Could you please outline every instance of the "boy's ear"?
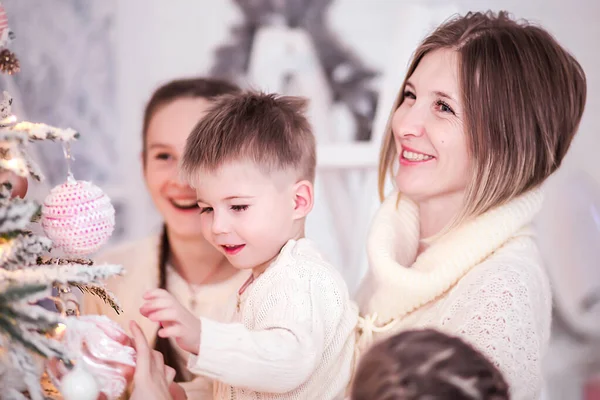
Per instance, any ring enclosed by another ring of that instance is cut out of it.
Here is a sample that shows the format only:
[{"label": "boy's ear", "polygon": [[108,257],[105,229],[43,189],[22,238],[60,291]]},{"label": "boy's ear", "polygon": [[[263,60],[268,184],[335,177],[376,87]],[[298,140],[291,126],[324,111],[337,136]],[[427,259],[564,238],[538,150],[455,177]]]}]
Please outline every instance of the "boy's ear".
[{"label": "boy's ear", "polygon": [[304,180],[295,184],[293,192],[294,196],[294,219],[300,219],[306,217],[312,209],[314,204],[314,193],[313,184],[308,181]]}]

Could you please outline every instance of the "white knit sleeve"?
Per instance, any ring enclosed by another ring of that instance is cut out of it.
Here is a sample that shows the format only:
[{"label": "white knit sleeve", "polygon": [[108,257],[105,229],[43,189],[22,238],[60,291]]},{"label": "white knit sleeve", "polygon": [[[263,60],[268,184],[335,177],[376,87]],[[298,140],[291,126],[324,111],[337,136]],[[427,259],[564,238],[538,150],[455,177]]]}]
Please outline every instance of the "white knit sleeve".
[{"label": "white knit sleeve", "polygon": [[258,312],[257,325],[251,330],[238,323],[220,323],[202,318],[202,328],[199,354],[189,358],[188,367],[193,373],[204,375],[234,387],[249,389],[254,391],[273,393],[286,393],[296,388],[306,381],[313,372],[323,352],[325,339],[322,325],[319,321],[319,313],[313,309],[314,305],[309,290],[295,286],[295,282],[291,281],[285,286],[278,289],[276,295],[265,298]]},{"label": "white knit sleeve", "polygon": [[471,343],[490,359],[501,370],[511,389],[511,398],[515,400],[525,400],[538,399],[542,388],[542,356],[546,346],[549,328],[550,296],[545,290],[545,286],[538,273],[522,265],[507,266],[495,263],[487,265],[484,263],[473,270],[462,279],[450,295],[444,307],[441,324],[444,331],[456,334]]}]

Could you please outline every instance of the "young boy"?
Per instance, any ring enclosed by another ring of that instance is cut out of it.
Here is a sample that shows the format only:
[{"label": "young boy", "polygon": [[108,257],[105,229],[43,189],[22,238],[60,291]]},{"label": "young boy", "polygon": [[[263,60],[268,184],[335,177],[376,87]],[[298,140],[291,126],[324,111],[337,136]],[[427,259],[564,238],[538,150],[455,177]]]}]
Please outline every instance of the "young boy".
[{"label": "young boy", "polygon": [[182,174],[196,190],[204,236],[237,268],[251,271],[249,279],[239,290],[230,323],[220,323],[204,318],[197,319],[164,290],[154,290],[146,294],[141,313],[162,325],[157,335],[176,339],[180,347],[192,353],[187,366],[192,372],[214,378],[214,399],[310,399],[329,400],[342,398],[351,377],[355,339],[354,329],[357,322],[357,310],[351,301],[343,278],[319,253],[311,242],[304,238],[305,219],[313,205],[313,185],[316,163],[315,139],[304,113],[306,102],[299,98],[249,92],[222,97],[194,129],[188,139],[182,162]]}]

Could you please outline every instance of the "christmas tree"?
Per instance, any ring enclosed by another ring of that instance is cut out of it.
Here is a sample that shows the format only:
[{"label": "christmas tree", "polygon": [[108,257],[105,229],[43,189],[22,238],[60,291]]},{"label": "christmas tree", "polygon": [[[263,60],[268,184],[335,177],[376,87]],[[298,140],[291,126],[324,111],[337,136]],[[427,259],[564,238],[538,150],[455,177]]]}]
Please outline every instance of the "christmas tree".
[{"label": "christmas tree", "polygon": [[[123,392],[134,367],[133,350],[128,344],[128,336],[107,318],[79,316],[78,298],[70,291],[72,287],[100,296],[119,313],[118,301],[104,288],[102,281],[123,271],[120,265],[97,265],[85,257],[97,250],[110,237],[114,224],[114,210],[107,196],[91,183],[76,181],[69,170],[67,182],[52,190],[42,206],[25,198],[28,179],[43,180],[43,174],[27,153],[27,147],[31,142],[49,140],[62,142],[68,164],[70,144],[80,136],[74,129],[62,129],[39,123],[19,122],[11,111],[12,97],[5,91],[0,105],[0,392],[2,398],[39,400],[47,398],[96,399],[101,392],[109,399],[116,398]],[[18,58],[6,48],[12,37],[3,7],[0,3],[0,71],[9,74],[19,72]],[[33,226],[40,221],[46,236],[35,234]],[[51,396],[52,386],[60,389]],[[60,252],[58,256],[51,257],[51,252]]]}]

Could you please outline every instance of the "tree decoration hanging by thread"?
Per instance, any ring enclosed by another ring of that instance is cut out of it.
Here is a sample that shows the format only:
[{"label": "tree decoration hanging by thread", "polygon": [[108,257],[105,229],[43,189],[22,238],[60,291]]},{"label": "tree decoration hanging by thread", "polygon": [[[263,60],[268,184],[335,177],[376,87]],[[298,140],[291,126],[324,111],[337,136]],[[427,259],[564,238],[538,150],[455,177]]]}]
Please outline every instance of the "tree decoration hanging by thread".
[{"label": "tree decoration hanging by thread", "polygon": [[14,33],[9,29],[8,18],[4,7],[0,2],[0,72],[6,73],[11,75],[18,72],[20,69],[20,64],[16,55],[7,48],[8,43],[14,39]]}]

